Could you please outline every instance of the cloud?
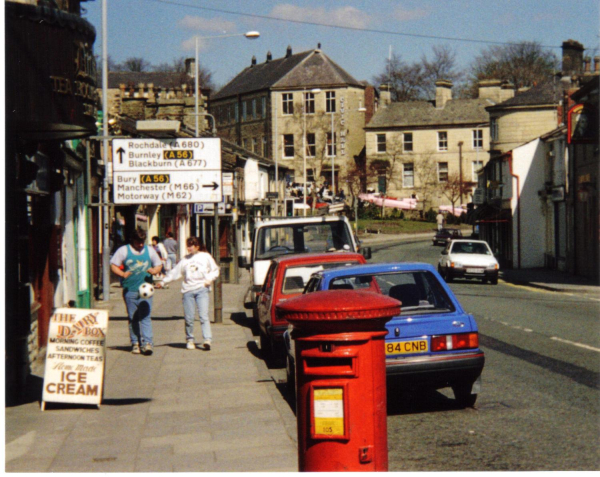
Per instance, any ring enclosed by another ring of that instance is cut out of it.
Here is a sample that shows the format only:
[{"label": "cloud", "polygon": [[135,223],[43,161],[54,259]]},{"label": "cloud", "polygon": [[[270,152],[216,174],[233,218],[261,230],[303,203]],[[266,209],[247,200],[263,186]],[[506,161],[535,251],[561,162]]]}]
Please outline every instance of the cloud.
[{"label": "cloud", "polygon": [[365,12],[353,7],[349,6],[328,10],[323,7],[314,8],[304,7],[288,4],[281,4],[274,7],[271,11],[270,16],[292,20],[304,21],[357,28],[366,28],[372,21],[370,15]]},{"label": "cloud", "polygon": [[206,18],[195,16],[191,16],[187,15],[178,22],[179,26],[188,30],[219,33],[225,34],[235,32],[236,30],[236,24],[233,22],[217,18]]},{"label": "cloud", "polygon": [[393,18],[401,22],[405,22],[424,18],[430,15],[431,13],[430,9],[420,8],[409,9],[402,6],[397,6],[394,10],[392,14]]}]

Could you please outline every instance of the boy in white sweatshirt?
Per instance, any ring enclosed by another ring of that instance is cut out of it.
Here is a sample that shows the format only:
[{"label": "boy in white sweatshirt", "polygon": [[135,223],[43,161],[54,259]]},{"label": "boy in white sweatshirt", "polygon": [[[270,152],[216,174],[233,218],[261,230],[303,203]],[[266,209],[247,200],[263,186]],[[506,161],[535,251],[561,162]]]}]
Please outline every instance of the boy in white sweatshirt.
[{"label": "boy in white sweatshirt", "polygon": [[208,314],[210,285],[219,276],[220,270],[216,263],[209,253],[201,250],[200,240],[196,237],[189,237],[186,242],[188,254],[171,270],[156,288],[162,288],[165,284],[183,277],[181,291],[183,295],[183,302],[187,350],[196,350],[195,340],[193,334],[194,322],[197,306],[204,341],[203,345],[205,350],[210,350],[212,343],[212,337],[210,323]]}]

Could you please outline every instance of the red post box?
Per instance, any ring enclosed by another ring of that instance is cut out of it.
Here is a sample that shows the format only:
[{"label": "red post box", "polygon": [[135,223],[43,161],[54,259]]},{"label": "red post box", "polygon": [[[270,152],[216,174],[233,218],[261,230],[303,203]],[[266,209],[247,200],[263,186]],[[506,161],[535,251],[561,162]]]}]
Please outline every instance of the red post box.
[{"label": "red post box", "polygon": [[277,305],[277,309],[294,327],[292,337],[295,341],[295,349],[299,467],[299,471],[388,471],[386,382],[384,338],[386,334],[385,323],[400,312],[400,302],[387,296],[367,291],[333,290],[302,295]]}]

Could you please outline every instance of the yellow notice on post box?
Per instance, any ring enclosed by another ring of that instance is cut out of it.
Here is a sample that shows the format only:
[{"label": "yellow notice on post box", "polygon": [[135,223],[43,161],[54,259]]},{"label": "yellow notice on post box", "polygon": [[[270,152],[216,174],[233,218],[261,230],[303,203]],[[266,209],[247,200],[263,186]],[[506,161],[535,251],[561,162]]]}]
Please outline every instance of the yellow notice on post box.
[{"label": "yellow notice on post box", "polygon": [[100,405],[102,400],[106,350],[106,338],[108,323],[108,313],[104,310],[63,308],[56,310],[50,319],[42,400],[42,411],[46,402],[80,403]]},{"label": "yellow notice on post box", "polygon": [[331,388],[329,389],[315,389],[313,395],[314,400],[313,404],[315,429],[313,433],[317,435],[338,436],[344,436],[344,421],[343,388]]}]

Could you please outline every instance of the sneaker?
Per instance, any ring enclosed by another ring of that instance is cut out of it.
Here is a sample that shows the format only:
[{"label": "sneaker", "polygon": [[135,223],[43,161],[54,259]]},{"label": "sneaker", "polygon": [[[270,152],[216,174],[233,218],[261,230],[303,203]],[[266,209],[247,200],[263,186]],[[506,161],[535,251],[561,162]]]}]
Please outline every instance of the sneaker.
[{"label": "sneaker", "polygon": [[205,340],[203,344],[205,350],[210,350],[211,348],[211,344],[212,344],[210,340]]},{"label": "sneaker", "polygon": [[152,344],[148,343],[146,343],[142,348],[142,350],[141,350],[144,355],[149,356],[153,354],[153,348]]},{"label": "sneaker", "polygon": [[132,354],[140,354],[141,352],[140,347],[138,343],[136,343],[132,345]]},{"label": "sneaker", "polygon": [[193,340],[189,340],[186,345],[186,349],[190,350],[194,350],[196,349],[196,345],[194,341]]}]

